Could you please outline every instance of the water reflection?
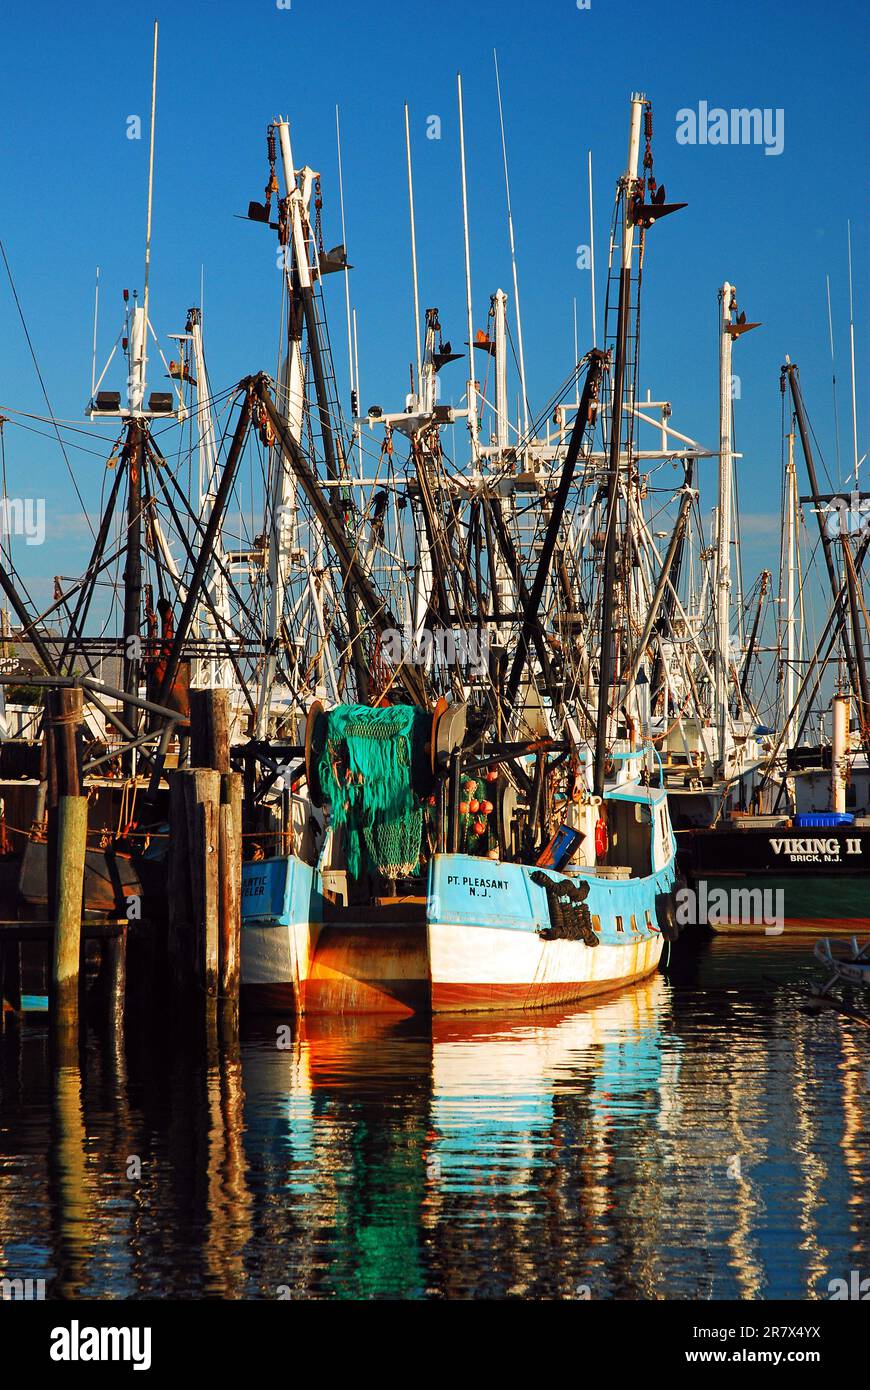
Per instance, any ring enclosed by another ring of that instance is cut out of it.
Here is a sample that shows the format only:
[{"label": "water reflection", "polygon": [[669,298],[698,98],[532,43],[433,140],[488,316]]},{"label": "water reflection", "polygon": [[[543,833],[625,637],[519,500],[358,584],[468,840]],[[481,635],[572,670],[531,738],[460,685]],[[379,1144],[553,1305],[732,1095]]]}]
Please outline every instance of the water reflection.
[{"label": "water reflection", "polygon": [[810,1018],[764,977],[795,978],[808,969],[806,947],[781,944],[763,954],[720,938],[675,965],[674,971],[582,1008],[532,1016],[388,1023],[376,1019],[275,1021],[244,1038],[237,1052],[191,1064],[182,1042],[157,1024],[129,1026],[127,1039],[87,1031],[80,1066],[51,1056],[44,1019],[8,1026],[0,1044],[0,1276],[47,1279],[49,1296],[395,1297],[826,1298],[828,1280],[870,1270],[866,1030],[833,1014]]}]

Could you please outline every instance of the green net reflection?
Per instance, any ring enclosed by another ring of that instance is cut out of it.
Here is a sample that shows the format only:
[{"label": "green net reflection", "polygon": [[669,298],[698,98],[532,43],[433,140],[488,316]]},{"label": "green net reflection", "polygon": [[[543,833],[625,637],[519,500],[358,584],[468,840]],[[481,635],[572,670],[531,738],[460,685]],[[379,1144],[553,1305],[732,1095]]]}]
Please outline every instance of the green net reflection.
[{"label": "green net reflection", "polygon": [[312,741],[312,757],[322,793],[329,804],[335,831],[345,830],[347,869],[354,878],[371,869],[389,878],[405,877],[418,872],[423,821],[421,801],[413,788],[425,774],[425,743],[431,732],[431,716],[425,710],[405,705],[378,707],[351,705],[338,707],[319,716]]}]

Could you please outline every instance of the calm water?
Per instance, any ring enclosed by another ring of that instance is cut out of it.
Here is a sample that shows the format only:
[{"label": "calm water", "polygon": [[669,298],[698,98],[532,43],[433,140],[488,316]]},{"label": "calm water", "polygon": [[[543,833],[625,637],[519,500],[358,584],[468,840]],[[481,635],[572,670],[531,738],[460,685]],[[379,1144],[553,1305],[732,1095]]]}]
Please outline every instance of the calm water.
[{"label": "calm water", "polygon": [[670,972],[590,1007],[528,1017],[385,1026],[366,1020],[301,1024],[286,1048],[276,1046],[276,1029],[243,1039],[238,1057],[220,1067],[190,1066],[154,1023],[154,1036],[120,1050],[91,1034],[84,1067],[51,1074],[44,1016],[7,1031],[0,1044],[0,1276],[46,1278],[48,1296],[421,1297],[827,1298],[829,1279],[870,1272],[868,1029],[830,1013],[812,1017],[763,977],[791,981],[814,976],[807,941],[746,946],[720,938],[687,955]]}]

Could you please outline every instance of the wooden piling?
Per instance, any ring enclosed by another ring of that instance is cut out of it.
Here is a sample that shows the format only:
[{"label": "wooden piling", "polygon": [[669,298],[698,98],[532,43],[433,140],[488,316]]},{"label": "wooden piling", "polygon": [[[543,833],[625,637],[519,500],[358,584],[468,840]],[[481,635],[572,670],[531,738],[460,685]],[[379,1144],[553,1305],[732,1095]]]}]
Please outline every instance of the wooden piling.
[{"label": "wooden piling", "polygon": [[127,929],[121,926],[115,935],[106,935],[100,943],[99,1003],[103,1021],[110,1031],[122,1031],[124,1022],[127,972]]},{"label": "wooden piling", "polygon": [[0,938],[0,1018],[5,1018],[6,1013],[17,1014],[21,1012],[21,953],[20,942],[16,940],[3,942]]},{"label": "wooden piling", "polygon": [[220,774],[210,769],[183,769],[170,773],[170,860],[168,885],[170,898],[170,962],[179,992],[180,1005],[199,1014],[204,1005],[210,1029],[215,1018],[219,986],[219,934],[220,912],[219,870]]},{"label": "wooden piling", "polygon": [[81,779],[81,760],[78,736],[83,717],[83,690],[76,687],[63,687],[48,691],[49,724],[53,736],[58,796],[79,796],[82,790]]},{"label": "wooden piling", "polygon": [[226,773],[221,778],[221,802],[219,812],[219,890],[220,912],[219,949],[219,995],[221,1003],[221,1021],[231,1029],[238,1020],[240,969],[242,833],[242,776],[237,773]]},{"label": "wooden piling", "polygon": [[83,716],[83,691],[73,686],[47,690],[45,710],[44,761],[46,788],[47,878],[47,899],[49,916],[55,918],[57,905],[55,896],[59,861],[57,805],[61,796],[78,797],[82,792],[80,743],[78,735]]},{"label": "wooden piling", "polygon": [[66,795],[59,797],[57,811],[57,870],[55,896],[56,907],[52,959],[51,986],[51,1010],[59,1027],[70,1028],[77,1026],[81,939],[81,930],[88,805],[86,797]]},{"label": "wooden piling", "polygon": [[191,768],[196,769],[213,769],[224,775],[230,773],[230,707],[228,689],[190,689]]},{"label": "wooden piling", "polygon": [[168,775],[169,799],[169,829],[167,875],[168,921],[166,956],[170,988],[180,1001],[189,991],[193,982],[186,977],[190,967],[191,955],[186,945],[193,928],[193,912],[186,810],[183,772],[171,770]]}]

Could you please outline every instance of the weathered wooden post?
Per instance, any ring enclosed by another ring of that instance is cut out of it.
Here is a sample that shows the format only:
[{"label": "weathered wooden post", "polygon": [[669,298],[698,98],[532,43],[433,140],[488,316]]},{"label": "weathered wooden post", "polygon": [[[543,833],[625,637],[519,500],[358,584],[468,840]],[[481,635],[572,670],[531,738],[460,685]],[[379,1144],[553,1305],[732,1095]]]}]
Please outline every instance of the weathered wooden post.
[{"label": "weathered wooden post", "polygon": [[212,769],[224,774],[230,773],[230,716],[229,691],[225,689],[197,689],[190,689],[191,767]]},{"label": "weathered wooden post", "polygon": [[210,769],[181,769],[170,774],[170,962],[179,990],[179,1003],[200,1018],[203,1008],[209,1037],[213,1036],[216,1026],[219,983],[219,868],[220,774]]},{"label": "weathered wooden post", "polygon": [[81,771],[77,736],[83,713],[83,694],[80,688],[64,687],[47,692],[47,721],[49,760],[49,798],[56,797],[49,840],[48,873],[49,904],[54,923],[50,988],[50,1003],[58,1030],[70,1035],[78,1029],[81,935],[88,814],[87,796],[81,796]]},{"label": "weathered wooden post", "polygon": [[1,1022],[5,1019],[7,1012],[13,1015],[19,1014],[21,1009],[21,949],[19,939],[11,939],[4,941],[0,936],[0,1008]]},{"label": "weathered wooden post", "polygon": [[180,1005],[189,995],[193,983],[187,976],[191,958],[186,946],[193,928],[193,908],[191,888],[190,855],[187,831],[187,814],[184,790],[184,775],[182,771],[170,771],[168,775],[169,795],[169,831],[167,877],[168,917],[167,960],[169,987]]},{"label": "weathered wooden post", "polygon": [[124,1020],[127,971],[127,941],[128,927],[120,924],[112,933],[104,935],[99,943],[101,953],[99,983],[100,1005],[104,1021],[110,1031],[119,1031],[123,1028]]},{"label": "weathered wooden post", "polygon": [[51,1005],[56,1022],[61,1029],[77,1028],[83,893],[88,810],[87,798],[82,796],[60,796],[57,809],[57,866],[51,982]]},{"label": "weathered wooden post", "polygon": [[238,1021],[240,974],[242,834],[242,776],[237,773],[226,773],[221,778],[221,793],[219,839],[219,872],[220,876],[219,989],[222,1031],[233,1031]]},{"label": "weathered wooden post", "polygon": [[185,774],[185,794],[187,810],[188,841],[191,853],[192,887],[195,932],[192,944],[195,954],[194,977],[208,1007],[216,1005],[218,990],[219,944],[219,850],[218,839],[220,792],[220,774],[210,769],[193,769]]}]

